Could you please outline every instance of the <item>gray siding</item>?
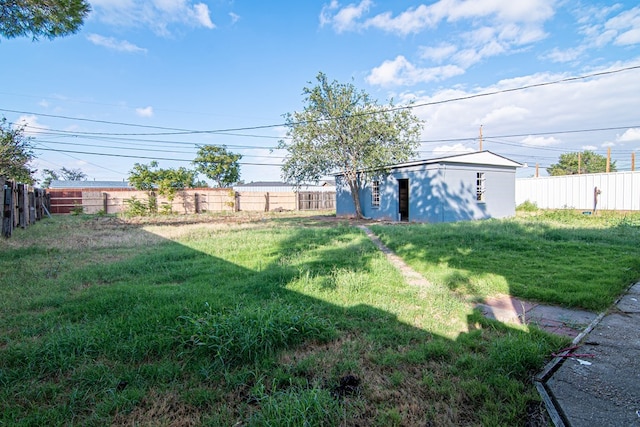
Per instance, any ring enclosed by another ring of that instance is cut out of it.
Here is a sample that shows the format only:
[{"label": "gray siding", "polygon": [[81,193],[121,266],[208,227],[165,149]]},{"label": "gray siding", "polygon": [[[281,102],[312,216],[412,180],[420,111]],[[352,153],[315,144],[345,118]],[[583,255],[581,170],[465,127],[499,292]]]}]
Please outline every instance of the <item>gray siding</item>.
[{"label": "gray siding", "polygon": [[[436,223],[478,219],[511,217],[515,214],[515,167],[477,165],[452,163],[454,164],[426,164],[392,169],[388,175],[379,177],[380,207],[372,207],[372,183],[376,178],[370,175],[364,179],[365,183],[360,194],[364,217],[382,220],[399,221],[399,180],[407,178],[409,185],[409,221]],[[341,216],[351,216],[355,211],[349,187],[345,185],[343,176],[337,176],[337,202],[336,215]],[[485,173],[485,200],[476,201],[477,172]]]}]

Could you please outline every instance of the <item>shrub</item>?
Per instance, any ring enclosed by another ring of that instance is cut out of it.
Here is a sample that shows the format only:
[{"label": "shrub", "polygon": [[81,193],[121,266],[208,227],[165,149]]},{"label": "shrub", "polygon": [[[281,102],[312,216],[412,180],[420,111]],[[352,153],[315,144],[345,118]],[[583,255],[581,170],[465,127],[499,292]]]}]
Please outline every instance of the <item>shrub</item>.
[{"label": "shrub", "polygon": [[527,212],[534,212],[538,210],[537,204],[528,200],[526,200],[526,201],[516,207],[517,212],[518,211]]},{"label": "shrub", "polygon": [[150,211],[149,206],[145,201],[139,200],[134,196],[129,199],[125,199],[124,202],[126,207],[124,211],[124,215],[133,217],[134,216],[144,216],[148,215]]},{"label": "shrub", "polygon": [[81,215],[84,211],[83,206],[79,204],[75,203],[74,202],[74,206],[71,210],[71,214],[74,215]]}]

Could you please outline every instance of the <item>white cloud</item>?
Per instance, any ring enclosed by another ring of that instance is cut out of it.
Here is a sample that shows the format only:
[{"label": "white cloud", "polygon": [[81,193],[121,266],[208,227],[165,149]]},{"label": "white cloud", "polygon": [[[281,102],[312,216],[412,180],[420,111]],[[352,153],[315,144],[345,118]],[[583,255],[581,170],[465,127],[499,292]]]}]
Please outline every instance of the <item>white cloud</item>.
[{"label": "white cloud", "polygon": [[614,147],[616,144],[612,141],[607,141],[603,143],[602,142],[601,146],[606,148],[609,147]]},{"label": "white cloud", "polygon": [[631,128],[627,130],[626,130],[622,135],[617,138],[617,141],[621,142],[625,142],[640,141],[640,128]]},{"label": "white cloud", "polygon": [[526,136],[521,142],[526,145],[542,147],[554,145],[558,145],[561,141],[554,137],[550,136],[551,137],[537,136]]},{"label": "white cloud", "polygon": [[594,145],[585,145],[580,147],[582,151],[583,150],[593,151],[597,150],[598,147]]},{"label": "white cloud", "polygon": [[571,62],[576,60],[582,55],[585,50],[585,47],[576,47],[562,50],[557,48],[555,48],[549,52],[541,56],[540,58],[549,60],[553,62],[560,63]]},{"label": "white cloud", "polygon": [[36,136],[46,131],[48,127],[39,123],[38,121],[38,117],[34,115],[22,115],[15,121],[14,128],[20,127],[24,127],[24,134],[28,136]]},{"label": "white cloud", "polygon": [[153,107],[151,106],[146,106],[148,107],[140,108],[136,108],[136,114],[141,117],[152,117],[154,113],[153,111]]},{"label": "white cloud", "polygon": [[357,20],[363,16],[369,9],[372,4],[372,0],[363,0],[358,4],[350,4],[344,7],[340,8],[340,4],[335,0],[334,0],[328,5],[324,5],[321,11],[320,18],[320,26],[331,25],[337,33],[358,29]]},{"label": "white cloud", "polygon": [[584,44],[589,47],[602,48],[610,44],[620,45],[622,46],[640,44],[640,7],[636,7],[619,13],[611,18],[607,18],[621,9],[622,4],[616,4],[610,7],[590,7],[577,10],[580,15],[579,19],[580,31],[585,37]]},{"label": "white cloud", "polygon": [[462,153],[472,152],[476,151],[474,148],[468,147],[461,143],[457,143],[453,145],[442,145],[435,148],[432,151],[433,156],[436,157],[447,155],[457,154]]},{"label": "white cloud", "polygon": [[[402,36],[419,33],[428,30],[435,30],[442,26],[454,26],[449,40],[429,46],[421,46],[419,54],[422,59],[439,64],[450,62],[447,66],[440,69],[415,65],[413,70],[406,64],[400,64],[397,57],[394,61],[387,61],[372,71],[370,77],[370,84],[389,84],[390,80],[397,84],[411,85],[421,82],[437,80],[461,74],[468,68],[488,58],[511,53],[547,37],[544,27],[545,22],[554,16],[554,0],[476,0],[472,1],[452,0],[440,0],[429,5],[421,5],[409,8],[395,15],[388,11],[380,13],[370,18],[354,14],[349,15],[348,25],[341,26],[339,32],[350,30],[377,29]],[[322,11],[326,21],[329,14],[332,19],[347,9],[335,1]],[[388,78],[393,66],[405,68],[402,79],[398,70],[396,78]]]},{"label": "white cloud", "polygon": [[400,55],[391,61],[389,60],[383,62],[380,66],[374,68],[366,78],[367,82],[372,85],[390,86],[397,85],[413,85],[417,83],[421,83],[440,80],[457,75],[463,74],[464,70],[454,65],[450,65],[427,68],[420,68],[412,65],[404,56]]},{"label": "white cloud", "polygon": [[134,27],[145,26],[151,28],[156,34],[166,36],[172,35],[169,26],[176,25],[187,25],[193,27],[203,27],[209,29],[216,28],[211,19],[209,9],[206,3],[194,3],[190,0],[153,0],[149,1],[137,0],[91,0],[92,10],[92,16],[99,21],[115,26],[128,27]]},{"label": "white cloud", "polygon": [[358,4],[352,4],[342,7],[338,0],[334,0],[329,4],[323,7],[320,16],[320,26],[331,24],[336,32],[353,31],[370,28],[374,28],[401,35],[416,34],[428,28],[435,28],[442,22],[454,23],[463,20],[468,20],[472,24],[477,21],[485,19],[491,21],[491,26],[499,29],[511,26],[516,30],[513,34],[517,34],[523,43],[527,40],[538,39],[544,34],[542,24],[554,15],[554,0],[482,0],[467,1],[459,0],[440,0],[429,5],[422,4],[416,7],[411,7],[394,16],[390,11],[380,13],[370,18],[363,18],[374,4],[369,0],[363,0]]},{"label": "white cloud", "polygon": [[395,17],[392,16],[391,12],[385,12],[367,20],[362,27],[369,28],[371,27],[380,29],[384,31],[405,35],[413,33],[418,33],[428,27],[435,27],[440,19],[429,6],[421,5],[415,8],[411,8]]},{"label": "white cloud", "polygon": [[[588,147],[601,154],[611,142],[615,142],[615,147],[612,151],[613,158],[628,159],[628,154],[616,152],[640,135],[640,128],[632,127],[621,130],[606,130],[595,132],[580,132],[589,129],[603,129],[624,125],[631,126],[637,124],[637,112],[640,108],[640,101],[629,88],[637,86],[638,72],[628,71],[594,78],[515,91],[503,92],[505,90],[568,78],[568,74],[544,73],[505,79],[488,86],[468,88],[460,86],[430,93],[414,93],[413,100],[417,107],[413,111],[425,123],[421,137],[424,142],[420,151],[429,151],[446,146],[442,151],[451,151],[453,146],[461,149],[465,147],[477,148],[479,133],[479,124],[483,125],[483,148],[523,163],[536,164],[546,167],[555,161],[562,152],[582,151]],[[583,72],[603,72],[640,65],[640,57],[628,62],[612,64],[609,68],[590,69]],[[452,102],[446,100],[467,98],[475,95],[503,91],[495,95],[479,97]],[[411,98],[410,93],[404,92],[403,99]]]},{"label": "white cloud", "polygon": [[42,100],[38,102],[38,105],[44,108],[48,108],[50,104],[49,103],[46,99],[42,99]]},{"label": "white cloud", "polygon": [[232,25],[236,23],[240,20],[241,17],[238,15],[230,11],[229,16],[231,19],[231,23]]},{"label": "white cloud", "polygon": [[619,45],[631,45],[640,43],[640,6],[623,12],[607,21],[604,28],[607,30],[616,32],[616,37],[613,43]]},{"label": "white cloud", "polygon": [[203,3],[199,3],[194,5],[192,10],[192,14],[195,19],[195,21],[199,23],[203,27],[211,29],[215,28],[215,26],[211,20],[209,10],[207,5]]},{"label": "white cloud", "polygon": [[614,43],[618,45],[632,45],[640,43],[640,28],[635,28],[625,32],[619,35],[616,39]]},{"label": "white cloud", "polygon": [[139,47],[125,40],[118,40],[112,37],[106,37],[96,34],[92,33],[87,36],[87,39],[92,43],[96,45],[101,46],[113,50],[122,52],[135,53],[146,53],[147,49]]},{"label": "white cloud", "polygon": [[507,105],[492,110],[485,115],[478,121],[474,123],[480,126],[480,124],[489,126],[506,122],[524,121],[530,114],[530,111],[525,108],[512,105]]},{"label": "white cloud", "polygon": [[422,46],[420,49],[420,54],[421,58],[430,60],[435,62],[440,63],[449,58],[457,51],[457,47],[455,45],[447,43],[443,43],[433,47],[429,46]]},{"label": "white cloud", "polygon": [[503,53],[507,50],[505,47],[495,40],[492,40],[478,49],[474,48],[464,49],[455,54],[453,58],[454,62],[464,68],[467,68],[474,64],[479,62],[488,57],[494,56]]}]

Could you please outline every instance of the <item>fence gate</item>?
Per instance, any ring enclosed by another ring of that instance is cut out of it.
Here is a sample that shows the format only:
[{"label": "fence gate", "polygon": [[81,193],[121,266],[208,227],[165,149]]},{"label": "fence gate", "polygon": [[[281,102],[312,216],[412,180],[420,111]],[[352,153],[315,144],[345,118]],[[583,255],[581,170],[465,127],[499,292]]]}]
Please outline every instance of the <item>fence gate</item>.
[{"label": "fence gate", "polygon": [[324,210],[335,209],[335,204],[336,192],[298,192],[298,204],[299,210]]}]

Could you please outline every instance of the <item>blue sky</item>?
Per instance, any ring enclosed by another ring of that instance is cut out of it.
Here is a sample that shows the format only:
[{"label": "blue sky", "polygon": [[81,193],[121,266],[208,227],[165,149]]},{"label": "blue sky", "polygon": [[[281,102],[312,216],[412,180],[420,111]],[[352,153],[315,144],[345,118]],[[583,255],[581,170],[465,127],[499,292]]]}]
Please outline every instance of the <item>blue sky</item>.
[{"label": "blue sky", "polygon": [[631,153],[640,150],[640,8],[635,1],[610,2],[535,0],[342,1],[94,0],[90,16],[77,34],[52,40],[0,39],[3,65],[0,69],[0,113],[10,121],[28,123],[28,133],[34,137],[37,158],[32,165],[38,169],[80,168],[92,180],[124,180],[135,163],[147,163],[157,158],[161,167],[190,167],[198,145],[219,144],[243,155],[241,177],[244,181],[279,180],[283,153],[271,150],[284,135],[283,114],[303,108],[302,90],[321,70],[332,80],[350,82],[384,104],[392,97],[396,104],[415,103],[414,113],[425,121],[419,158],[429,158],[478,149],[481,124],[484,148],[530,166],[518,171],[520,177],[534,175],[536,162],[542,169],[557,161],[561,153],[590,149],[605,155],[609,147],[620,171],[631,169]]}]

